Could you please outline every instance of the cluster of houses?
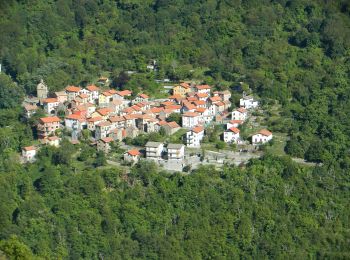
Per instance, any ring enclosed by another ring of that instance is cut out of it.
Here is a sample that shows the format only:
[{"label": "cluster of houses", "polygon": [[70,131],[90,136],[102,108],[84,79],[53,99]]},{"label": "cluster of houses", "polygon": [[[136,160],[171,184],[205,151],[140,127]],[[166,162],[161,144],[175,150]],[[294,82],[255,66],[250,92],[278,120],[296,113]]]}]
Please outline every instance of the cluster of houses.
[{"label": "cluster of houses", "polygon": [[[239,144],[244,143],[240,136],[240,130],[238,127],[244,123],[248,119],[249,115],[249,110],[256,109],[259,105],[258,101],[254,100],[253,96],[247,96],[243,95],[243,96],[240,100],[240,107],[236,109],[231,112],[231,120],[226,125],[226,129],[223,134],[223,138],[224,142],[229,143],[234,143]],[[255,145],[267,143],[271,140],[273,136],[271,132],[266,129],[262,129],[257,133],[252,136],[252,144]]]},{"label": "cluster of houses", "polygon": [[[172,135],[182,127],[188,129],[185,138],[187,147],[199,147],[204,135],[205,127],[213,121],[220,122],[229,115],[230,101],[231,95],[230,91],[212,91],[210,85],[201,85],[182,83],[173,88],[172,95],[166,99],[155,100],[143,93],[134,94],[129,90],[102,89],[94,85],[89,85],[85,88],[74,86],[67,86],[64,91],[55,92],[50,97],[47,85],[42,80],[37,87],[37,98],[28,99],[24,104],[25,114],[29,119],[41,106],[48,116],[39,119],[37,130],[38,138],[42,144],[59,145],[59,139],[57,135],[57,130],[64,128],[72,132],[72,141],[76,143],[84,128],[91,132],[98,150],[108,153],[111,148],[111,143],[117,140],[120,141],[127,137],[133,138],[142,133],[158,132],[163,128],[166,134]],[[247,109],[258,107],[258,102],[252,98],[244,96],[241,100],[241,107],[231,113],[232,120],[227,125],[227,130],[224,134],[224,142],[239,142],[239,131],[237,127],[247,119]],[[171,151],[178,145],[168,145],[166,151],[167,159],[180,159],[185,147],[181,145],[181,153]],[[273,135],[264,129],[252,140],[256,143],[265,142]],[[169,120],[169,116],[174,113],[180,114],[182,120],[181,127],[177,122]],[[146,158],[153,158],[151,150],[154,143],[147,143],[146,148]],[[140,154],[130,150],[124,157],[136,159]],[[24,148],[23,155],[29,162],[33,159],[29,152]],[[58,114],[64,114],[64,120],[59,119]],[[160,157],[164,157],[163,151]]]}]

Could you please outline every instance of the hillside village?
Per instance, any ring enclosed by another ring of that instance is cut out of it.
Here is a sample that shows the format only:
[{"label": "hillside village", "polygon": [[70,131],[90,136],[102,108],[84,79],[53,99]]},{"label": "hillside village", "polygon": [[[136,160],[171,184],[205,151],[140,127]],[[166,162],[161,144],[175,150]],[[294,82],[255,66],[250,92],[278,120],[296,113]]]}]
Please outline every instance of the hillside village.
[{"label": "hillside village", "polygon": [[[73,144],[78,144],[83,131],[89,131],[91,135],[91,144],[98,150],[108,154],[115,142],[119,143],[128,138],[135,138],[141,134],[158,133],[162,132],[167,135],[175,135],[181,128],[184,133],[182,137],[182,143],[168,143],[148,141],[144,147],[132,147],[124,153],[123,159],[132,164],[137,162],[142,158],[152,160],[170,169],[181,169],[189,165],[201,162],[197,156],[189,157],[185,160],[187,148],[192,151],[201,149],[201,144],[207,133],[207,129],[213,125],[224,125],[225,129],[221,137],[222,141],[228,144],[242,145],[250,142],[255,146],[269,142],[273,137],[272,133],[266,129],[262,129],[258,132],[252,135],[250,140],[244,140],[240,134],[240,127],[259,106],[259,102],[252,96],[243,94],[237,108],[232,107],[230,90],[214,91],[211,86],[184,82],[174,86],[171,91],[171,96],[165,99],[155,99],[143,93],[133,93],[129,90],[118,91],[105,86],[109,78],[99,78],[99,87],[95,85],[89,85],[85,88],[74,86],[68,86],[62,91],[56,92],[49,96],[49,89],[43,80],[37,85],[37,97],[26,97],[23,106],[26,118],[31,118],[39,108],[44,110],[47,116],[40,118],[36,128],[39,145],[22,148],[22,158],[24,162],[33,162],[40,145],[48,145],[59,146],[62,136],[63,129]],[[179,116],[180,121],[172,120],[174,114]],[[214,163],[220,161],[216,155]]]}]

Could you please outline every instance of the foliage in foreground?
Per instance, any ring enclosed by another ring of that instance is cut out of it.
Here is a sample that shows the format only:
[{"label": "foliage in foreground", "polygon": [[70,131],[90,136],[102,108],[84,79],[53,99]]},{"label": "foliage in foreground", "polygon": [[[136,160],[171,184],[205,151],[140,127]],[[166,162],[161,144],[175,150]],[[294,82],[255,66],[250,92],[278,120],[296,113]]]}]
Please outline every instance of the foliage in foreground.
[{"label": "foliage in foreground", "polygon": [[[67,160],[65,164],[58,164],[43,157],[34,165],[22,166],[12,162],[0,175],[0,236],[2,240],[0,248],[6,255],[13,256],[31,250],[35,256],[47,258],[93,258],[117,259],[122,258],[191,259],[226,257],[282,258],[286,256],[301,259],[311,257],[350,257],[348,249],[349,210],[347,206],[349,195],[349,175],[343,171],[326,167],[306,168],[299,166],[287,158],[267,156],[263,159],[252,161],[246,168],[226,167],[218,171],[211,167],[202,167],[190,175],[175,174],[171,175],[158,170],[154,164],[145,162],[132,168],[127,176],[121,169],[104,167],[98,168],[88,167],[77,169],[75,160]],[[60,151],[55,151],[52,158],[56,158]]]}]

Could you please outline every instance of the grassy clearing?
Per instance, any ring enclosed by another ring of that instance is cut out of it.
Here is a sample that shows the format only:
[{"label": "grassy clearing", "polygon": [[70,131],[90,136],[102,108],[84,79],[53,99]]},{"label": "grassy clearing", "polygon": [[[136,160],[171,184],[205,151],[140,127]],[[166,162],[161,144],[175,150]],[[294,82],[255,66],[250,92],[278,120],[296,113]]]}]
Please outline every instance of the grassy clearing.
[{"label": "grassy clearing", "polygon": [[286,155],[284,148],[286,144],[287,138],[287,134],[283,133],[274,133],[273,136],[273,143],[270,147],[269,144],[266,148],[266,152],[268,152],[274,155],[278,156],[282,156]]}]

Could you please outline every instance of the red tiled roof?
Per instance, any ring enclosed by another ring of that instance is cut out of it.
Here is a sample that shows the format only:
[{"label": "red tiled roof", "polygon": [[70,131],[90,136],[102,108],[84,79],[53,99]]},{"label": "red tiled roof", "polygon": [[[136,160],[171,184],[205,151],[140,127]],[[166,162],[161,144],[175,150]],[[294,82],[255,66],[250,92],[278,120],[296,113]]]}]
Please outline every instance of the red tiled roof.
[{"label": "red tiled roof", "polygon": [[172,128],[179,128],[180,126],[174,121],[170,122],[168,122],[167,125]]},{"label": "red tiled roof", "polygon": [[96,117],[92,117],[87,119],[88,122],[94,122],[101,121],[104,119],[102,117],[98,116]]},{"label": "red tiled roof", "polygon": [[126,114],[128,115],[124,115],[124,118],[127,120],[132,120],[136,118],[138,116],[134,114]]},{"label": "red tiled roof", "polygon": [[113,138],[111,137],[106,137],[101,139],[104,143],[108,143],[113,141]]},{"label": "red tiled roof", "polygon": [[193,128],[192,131],[196,133],[199,133],[203,131],[204,129],[205,128],[201,126],[197,126]]},{"label": "red tiled roof", "polygon": [[148,95],[141,93],[143,94],[138,94],[138,96],[144,99],[148,99],[150,97]]},{"label": "red tiled roof", "polygon": [[174,102],[170,101],[165,101],[160,104],[164,106],[174,105]]},{"label": "red tiled roof", "polygon": [[45,98],[43,102],[46,103],[53,103],[58,102],[57,98],[46,98],[46,100]]},{"label": "red tiled roof", "polygon": [[169,106],[165,106],[165,109],[176,110],[181,109],[181,106],[179,105],[167,105]]},{"label": "red tiled roof", "polygon": [[81,114],[76,113],[66,116],[66,119],[80,120],[82,118]]},{"label": "red tiled roof", "polygon": [[146,106],[149,104],[146,102],[138,102],[140,103],[136,103],[135,105],[141,108]]},{"label": "red tiled roof", "polygon": [[168,123],[165,121],[160,121],[156,124],[159,124],[161,126],[166,125]]},{"label": "red tiled roof", "polygon": [[193,102],[194,104],[198,106],[199,105],[204,105],[207,103],[203,100],[197,100]]},{"label": "red tiled roof", "polygon": [[128,90],[122,90],[124,91],[120,91],[119,90],[118,95],[123,96],[127,96],[132,94],[132,91]]},{"label": "red tiled roof", "polygon": [[241,131],[237,128],[233,127],[229,129],[230,131],[235,133],[236,134],[240,132]]},{"label": "red tiled roof", "polygon": [[196,109],[196,106],[190,103],[187,103],[183,105],[189,110]]},{"label": "red tiled roof", "polygon": [[191,97],[187,97],[186,99],[190,102],[198,101],[198,98],[197,98],[193,96]]},{"label": "red tiled roof", "polygon": [[241,107],[236,110],[241,113],[245,113],[246,111],[247,110],[243,107]]},{"label": "red tiled roof", "polygon": [[102,93],[102,95],[106,96],[110,96],[113,94],[108,91],[106,91]]},{"label": "red tiled roof", "polygon": [[142,154],[138,151],[140,150],[133,149],[135,150],[130,150],[129,149],[128,154],[132,156],[136,156]]},{"label": "red tiled roof", "polygon": [[213,96],[215,97],[211,97],[209,98],[211,102],[215,102],[222,101],[221,97],[219,96]]},{"label": "red tiled roof", "polygon": [[186,89],[190,88],[190,85],[187,83],[183,82],[179,84],[181,85],[180,86]]},{"label": "red tiled roof", "polygon": [[266,129],[263,129],[259,131],[259,133],[265,136],[269,136],[273,134],[272,133]]},{"label": "red tiled roof", "polygon": [[26,151],[31,151],[36,150],[36,147],[34,146],[29,146],[21,148]]},{"label": "red tiled roof", "polygon": [[37,110],[39,108],[35,105],[26,104],[28,105],[24,105],[25,110],[29,111],[33,110]]},{"label": "red tiled roof", "polygon": [[243,120],[232,120],[230,121],[229,122],[229,123],[234,124],[242,124],[243,122]]},{"label": "red tiled roof", "polygon": [[218,106],[222,106],[226,105],[222,102],[220,101],[214,104],[214,105]]},{"label": "red tiled roof", "polygon": [[171,95],[173,96],[169,96],[168,99],[172,99],[181,98],[181,96],[179,95]]},{"label": "red tiled roof", "polygon": [[196,86],[196,88],[201,90],[204,89],[210,89],[212,88],[208,85],[200,85]]},{"label": "red tiled roof", "polygon": [[204,98],[208,97],[208,94],[204,93],[196,93],[196,96],[200,98]]},{"label": "red tiled roof", "polygon": [[136,105],[132,105],[134,106],[129,107],[136,111],[140,111],[142,109],[138,106]]},{"label": "red tiled roof", "polygon": [[118,94],[118,91],[114,89],[111,89],[107,91],[110,93],[113,94]]},{"label": "red tiled roof", "polygon": [[52,116],[54,117],[48,117],[40,118],[40,121],[43,123],[49,123],[58,122],[61,120],[56,116]]},{"label": "red tiled roof", "polygon": [[103,116],[105,116],[112,112],[112,110],[108,108],[102,108],[96,111]]},{"label": "red tiled roof", "polygon": [[131,107],[128,107],[122,110],[124,111],[121,112],[126,113],[128,113],[126,114],[134,112],[136,110]]},{"label": "red tiled roof", "polygon": [[98,124],[96,125],[99,126],[109,126],[112,124],[108,121],[105,121],[101,122]]},{"label": "red tiled roof", "polygon": [[183,116],[188,117],[194,117],[199,116],[199,114],[195,112],[187,112],[183,114]]},{"label": "red tiled roof", "polygon": [[202,108],[198,108],[197,107],[196,112],[200,113],[204,113],[207,109],[205,108],[200,107]]},{"label": "red tiled roof", "polygon": [[114,117],[110,117],[109,120],[109,121],[114,122],[118,122],[125,121],[125,118],[122,116],[112,116]]},{"label": "red tiled roof", "polygon": [[91,92],[100,90],[99,89],[96,85],[90,85],[85,88]]},{"label": "red tiled roof", "polygon": [[81,91],[81,88],[80,87],[72,86],[68,86],[64,89],[66,89],[66,91],[71,92],[77,92]]},{"label": "red tiled roof", "polygon": [[88,95],[83,93],[78,96],[81,98],[88,98]]},{"label": "red tiled roof", "polygon": [[47,138],[49,139],[47,140],[52,141],[59,140],[59,137],[55,136],[52,136]]},{"label": "red tiled roof", "polygon": [[159,113],[165,109],[162,107],[153,107],[149,110],[153,113]]}]

